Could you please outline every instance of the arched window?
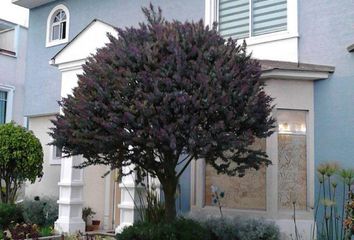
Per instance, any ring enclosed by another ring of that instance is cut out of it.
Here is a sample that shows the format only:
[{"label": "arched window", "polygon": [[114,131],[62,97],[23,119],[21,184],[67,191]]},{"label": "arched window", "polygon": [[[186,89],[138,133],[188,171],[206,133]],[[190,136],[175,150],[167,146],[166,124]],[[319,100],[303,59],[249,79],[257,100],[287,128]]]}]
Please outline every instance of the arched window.
[{"label": "arched window", "polygon": [[51,35],[51,39],[52,41],[64,39],[66,38],[66,29],[67,19],[66,14],[63,10],[59,10],[55,15],[52,24],[51,28],[52,32]]},{"label": "arched window", "polygon": [[51,12],[48,17],[47,24],[47,39],[46,43],[47,47],[65,43],[68,41],[69,17],[69,12],[67,8],[63,5],[57,5]]}]

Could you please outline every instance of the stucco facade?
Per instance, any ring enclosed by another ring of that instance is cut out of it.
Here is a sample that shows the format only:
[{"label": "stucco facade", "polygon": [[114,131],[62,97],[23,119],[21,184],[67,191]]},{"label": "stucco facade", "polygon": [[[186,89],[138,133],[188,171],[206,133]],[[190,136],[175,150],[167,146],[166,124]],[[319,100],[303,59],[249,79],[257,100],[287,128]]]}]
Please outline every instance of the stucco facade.
[{"label": "stucco facade", "polygon": [[[316,82],[315,87],[315,154],[316,164],[326,161],[337,161],[345,167],[353,167],[353,160],[354,150],[353,146],[354,122],[354,53],[347,52],[347,47],[354,43],[354,5],[353,1],[345,0],[338,4],[329,0],[324,2],[312,0],[310,1],[301,1],[300,5],[299,20],[301,39],[300,37],[299,51],[300,61],[305,62],[313,62],[335,66],[336,70],[330,78],[326,80]],[[316,13],[314,18],[314,9]]]},{"label": "stucco facade", "polygon": [[[255,58],[291,62],[296,64],[285,64],[264,70],[263,76],[267,84],[266,90],[275,99],[275,117],[278,110],[303,111],[306,116],[306,144],[303,150],[305,162],[302,171],[306,173],[301,179],[305,196],[302,200],[303,209],[299,214],[299,225],[304,235],[309,234],[309,227],[313,220],[313,208],[315,196],[315,169],[317,164],[330,160],[336,160],[344,166],[352,167],[354,120],[354,94],[354,53],[347,52],[347,47],[354,43],[354,22],[353,1],[345,0],[339,5],[335,2],[308,0],[287,0],[287,27],[285,31],[261,35],[247,38],[248,49]],[[86,0],[84,4],[80,1],[67,0],[47,1],[42,5],[31,5],[28,38],[28,49],[26,71],[24,115],[29,117],[29,127],[39,136],[45,149],[45,174],[43,182],[28,187],[28,193],[33,195],[45,191],[45,183],[57,188],[52,192],[57,198],[60,171],[57,166],[50,166],[48,162],[50,157],[50,147],[45,145],[50,140],[46,133],[50,127],[49,116],[59,112],[57,101],[71,91],[76,84],[76,74],[81,72],[76,63],[83,63],[88,55],[100,40],[90,41],[94,36],[86,36],[81,32],[96,18],[110,25],[120,27],[135,26],[144,19],[140,7],[149,4],[144,0],[134,1],[112,0],[99,1]],[[284,232],[292,234],[292,212],[281,209],[278,194],[284,190],[279,187],[279,163],[282,156],[279,153],[279,137],[277,132],[267,139],[266,150],[274,164],[266,170],[265,179],[264,205],[262,211],[253,211],[227,208],[226,213],[232,215],[242,214],[276,220]],[[206,205],[206,180],[206,167],[202,160],[192,164],[181,180],[180,210],[187,212],[191,208],[193,213],[204,217],[217,214],[217,208]],[[112,220],[112,215],[106,213],[115,209],[114,204],[104,196],[113,196],[113,185],[108,186],[108,181],[99,177],[106,172],[104,168],[90,168],[84,171],[82,180],[85,184],[82,190],[84,203],[95,208],[99,218],[105,221],[105,225]],[[153,4],[162,8],[167,19],[177,19],[183,21],[204,19],[207,25],[218,20],[217,1],[210,0],[178,1],[169,1],[155,0]],[[62,44],[49,47],[46,41],[48,15],[58,4],[63,4],[70,13],[69,31],[68,41]],[[332,66],[334,67],[303,66],[298,62]],[[69,54],[59,54],[64,47]],[[46,173],[54,178],[46,181]],[[87,45],[91,47],[88,52],[83,51]],[[32,1],[18,0],[24,4]],[[65,44],[74,39],[68,46]],[[99,200],[95,195],[102,196]],[[79,34],[80,38],[74,38]]]},{"label": "stucco facade", "polygon": [[[6,52],[2,52],[0,49],[0,90],[8,92],[8,109],[12,110],[8,114],[6,122],[13,121],[21,125],[25,125],[24,118],[24,92],[26,60],[27,46],[26,48],[27,38],[27,28],[23,26],[0,19],[0,26],[3,20],[12,33],[11,35],[5,37],[11,44],[11,51],[14,52],[9,54]],[[0,48],[1,50],[1,43]]]},{"label": "stucco facade", "polygon": [[26,183],[25,191],[26,197],[32,199],[36,196],[45,197],[50,197],[54,199],[58,199],[59,193],[59,188],[57,187],[60,177],[60,165],[52,165],[49,160],[51,157],[51,148],[48,144],[52,141],[48,134],[48,130],[53,126],[50,120],[54,118],[53,114],[48,116],[44,116],[33,118],[29,121],[28,129],[34,132],[36,137],[40,139],[42,145],[44,158],[43,169],[43,177],[37,180],[35,184]]}]

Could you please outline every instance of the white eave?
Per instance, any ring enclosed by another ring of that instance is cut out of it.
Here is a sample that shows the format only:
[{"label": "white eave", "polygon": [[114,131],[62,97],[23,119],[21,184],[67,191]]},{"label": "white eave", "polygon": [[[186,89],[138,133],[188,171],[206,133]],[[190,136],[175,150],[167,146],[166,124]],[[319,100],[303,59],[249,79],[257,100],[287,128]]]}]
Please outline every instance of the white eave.
[{"label": "white eave", "polygon": [[73,62],[83,64],[88,57],[96,52],[97,49],[104,47],[109,40],[107,36],[107,33],[111,34],[117,38],[118,34],[115,28],[111,25],[97,19],[95,19],[77,35],[52,58],[49,63],[54,66],[60,67],[59,69],[68,67],[69,69]]},{"label": "white eave", "polygon": [[327,79],[328,78],[330,73],[328,72],[305,71],[297,70],[290,70],[274,69],[276,70],[272,70],[265,72],[263,72],[261,76],[262,79],[270,79],[291,80],[307,80],[312,81],[316,80]]},{"label": "white eave", "polygon": [[12,0],[12,3],[29,9],[37,7],[54,1],[56,0]]},{"label": "white eave", "polygon": [[334,72],[335,68],[331,66],[317,65],[313,64],[301,63],[288,62],[265,60],[259,60],[262,67],[262,73],[261,78],[265,80],[269,79],[290,80],[302,80],[313,81],[317,80],[326,79]]}]

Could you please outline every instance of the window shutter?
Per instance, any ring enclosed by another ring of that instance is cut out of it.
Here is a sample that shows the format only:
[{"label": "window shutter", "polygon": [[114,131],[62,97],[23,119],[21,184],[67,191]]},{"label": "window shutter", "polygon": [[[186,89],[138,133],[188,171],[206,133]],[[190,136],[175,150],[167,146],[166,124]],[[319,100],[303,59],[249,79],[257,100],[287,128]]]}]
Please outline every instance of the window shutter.
[{"label": "window shutter", "polygon": [[282,31],[287,29],[287,0],[253,0],[252,11],[253,18],[253,22],[252,29],[253,35],[259,35],[273,32]]},{"label": "window shutter", "polygon": [[220,34],[224,37],[230,37],[230,36],[238,38],[243,38],[249,36],[249,0],[220,0],[219,9],[219,30]]},{"label": "window shutter", "polygon": [[3,91],[0,91],[0,124],[4,124],[6,120],[6,106],[7,96],[7,92]]}]

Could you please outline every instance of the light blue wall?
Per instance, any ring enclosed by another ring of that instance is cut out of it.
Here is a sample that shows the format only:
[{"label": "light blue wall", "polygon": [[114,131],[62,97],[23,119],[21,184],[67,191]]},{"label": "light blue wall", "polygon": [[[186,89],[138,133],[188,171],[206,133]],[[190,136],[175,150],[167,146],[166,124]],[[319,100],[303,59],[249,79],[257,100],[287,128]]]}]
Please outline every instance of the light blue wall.
[{"label": "light blue wall", "polygon": [[16,53],[16,57],[9,56],[0,54],[0,84],[9,85],[15,87],[13,103],[12,116],[12,120],[21,125],[24,123],[23,114],[24,90],[25,78],[26,56],[27,30],[28,29],[23,27],[14,25],[15,28],[18,28],[15,31],[17,41],[15,44]]},{"label": "light blue wall", "polygon": [[354,53],[350,53],[345,49],[354,42],[354,2],[351,0],[335,1],[303,0],[299,2],[300,7],[299,24],[300,35],[299,46],[299,51],[300,61],[303,62],[335,66],[335,72],[330,79],[315,82],[315,158],[316,164],[326,161],[337,161],[344,166],[354,167]]},{"label": "light blue wall", "polygon": [[[330,65],[336,68],[334,74],[328,79],[315,82],[314,103],[315,101],[315,162],[316,166],[321,163],[331,161],[336,161],[343,167],[347,167],[354,168],[354,53],[350,53],[345,49],[354,42],[354,2],[351,0],[333,1],[325,0],[300,0],[299,5],[300,12],[299,17],[299,29],[300,33],[299,46],[299,54],[301,62]],[[315,193],[318,193],[319,184],[316,179]],[[323,220],[323,212],[320,211],[318,218]],[[336,200],[341,203],[341,197]],[[339,185],[339,191],[343,188]],[[317,226],[321,230],[321,224]],[[336,193],[340,196],[343,194]]]},{"label": "light blue wall", "polygon": [[[26,92],[25,115],[40,115],[58,112],[59,108],[57,102],[60,97],[60,73],[55,67],[49,66],[49,61],[64,45],[47,48],[45,46],[47,17],[54,6],[58,4],[63,4],[67,6],[70,12],[70,29],[69,38],[71,39],[76,35],[95,18],[99,19],[118,27],[134,26],[145,19],[141,11],[141,6],[147,6],[151,1],[141,0],[128,1],[124,0],[106,0],[102,1],[92,0],[64,0],[55,2],[30,10],[30,24],[29,33],[27,66],[26,79]],[[153,0],[153,4],[162,8],[167,19],[190,20],[198,20],[204,17],[204,0],[177,0]]]}]

